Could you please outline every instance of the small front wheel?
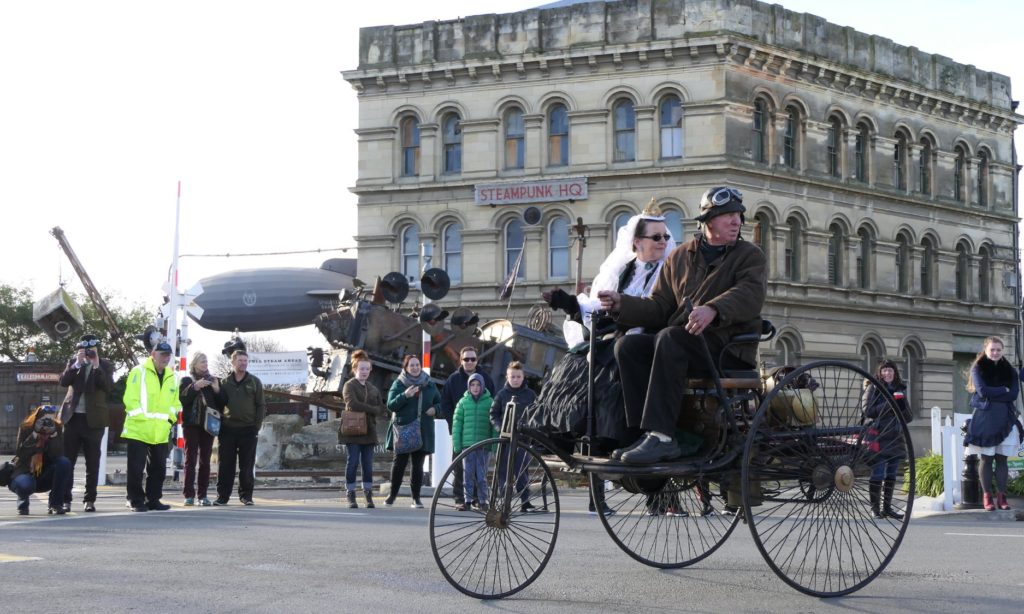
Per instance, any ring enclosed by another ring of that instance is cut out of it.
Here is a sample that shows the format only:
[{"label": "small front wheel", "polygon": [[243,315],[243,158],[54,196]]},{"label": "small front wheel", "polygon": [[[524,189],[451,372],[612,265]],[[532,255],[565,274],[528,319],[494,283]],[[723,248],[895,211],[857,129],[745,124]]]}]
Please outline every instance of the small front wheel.
[{"label": "small front wheel", "polygon": [[[433,556],[446,580],[464,594],[481,599],[503,598],[522,590],[538,577],[551,557],[557,536],[560,512],[557,490],[550,470],[536,451],[520,442],[513,447],[508,439],[494,438],[477,443],[459,454],[442,476],[431,503],[429,527]],[[465,503],[456,503],[452,477],[455,466],[466,461],[465,474]],[[483,484],[471,483],[474,476],[482,476]]]}]

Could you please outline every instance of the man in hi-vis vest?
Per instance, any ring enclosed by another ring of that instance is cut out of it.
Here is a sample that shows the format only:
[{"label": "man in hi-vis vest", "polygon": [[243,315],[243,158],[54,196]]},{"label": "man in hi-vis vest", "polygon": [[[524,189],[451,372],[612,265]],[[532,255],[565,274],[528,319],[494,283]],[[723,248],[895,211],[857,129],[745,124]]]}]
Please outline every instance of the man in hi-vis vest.
[{"label": "man in hi-vis vest", "polygon": [[[154,348],[150,357],[140,365],[133,368],[129,374],[123,399],[126,413],[122,438],[127,440],[127,506],[134,511],[143,512],[150,510],[168,510],[170,506],[161,502],[163,484],[166,473],[166,461],[170,429],[177,421],[178,413],[181,409],[176,378],[173,369],[169,368],[171,348],[167,342],[160,342]],[[144,471],[147,477],[143,489],[143,475]]]}]

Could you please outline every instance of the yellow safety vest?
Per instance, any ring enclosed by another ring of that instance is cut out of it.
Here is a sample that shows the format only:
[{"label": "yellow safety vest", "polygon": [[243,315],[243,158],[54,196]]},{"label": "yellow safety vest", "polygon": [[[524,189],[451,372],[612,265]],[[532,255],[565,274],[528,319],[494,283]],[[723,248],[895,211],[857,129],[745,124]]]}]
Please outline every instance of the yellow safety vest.
[{"label": "yellow safety vest", "polygon": [[123,399],[126,415],[122,438],[135,440],[150,444],[167,443],[171,426],[177,422],[177,415],[181,408],[176,377],[170,365],[165,369],[163,379],[158,378],[151,356],[142,364],[133,368],[129,374]]}]

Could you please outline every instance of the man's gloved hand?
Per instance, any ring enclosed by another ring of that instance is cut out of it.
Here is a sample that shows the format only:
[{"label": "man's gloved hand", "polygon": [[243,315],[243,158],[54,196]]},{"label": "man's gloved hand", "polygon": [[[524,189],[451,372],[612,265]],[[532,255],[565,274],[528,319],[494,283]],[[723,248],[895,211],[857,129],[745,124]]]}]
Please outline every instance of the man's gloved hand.
[{"label": "man's gloved hand", "polygon": [[574,304],[571,295],[559,288],[554,290],[543,292],[542,296],[552,309],[559,309],[568,312],[573,311]]}]

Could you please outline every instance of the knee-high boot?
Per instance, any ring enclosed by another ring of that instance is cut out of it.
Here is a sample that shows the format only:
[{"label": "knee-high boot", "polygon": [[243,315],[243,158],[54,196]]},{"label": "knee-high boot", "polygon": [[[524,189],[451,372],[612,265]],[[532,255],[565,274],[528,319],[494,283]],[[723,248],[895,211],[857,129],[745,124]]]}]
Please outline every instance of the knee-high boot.
[{"label": "knee-high boot", "polygon": [[884,516],[898,520],[902,520],[905,515],[896,511],[892,508],[892,501],[895,485],[895,480],[888,479],[884,481],[883,490],[883,512]]},{"label": "knee-high boot", "polygon": [[869,480],[869,492],[871,508],[874,518],[879,519],[883,517],[880,511],[880,504],[882,484],[879,480]]}]

